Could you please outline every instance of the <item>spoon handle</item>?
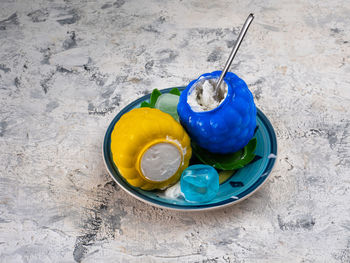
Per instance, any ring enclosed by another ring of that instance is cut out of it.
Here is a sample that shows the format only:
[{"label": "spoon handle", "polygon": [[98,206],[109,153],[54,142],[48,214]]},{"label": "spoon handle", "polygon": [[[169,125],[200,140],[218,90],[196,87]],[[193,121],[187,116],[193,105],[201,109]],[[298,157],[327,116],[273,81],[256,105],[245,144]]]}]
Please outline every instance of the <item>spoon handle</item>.
[{"label": "spoon handle", "polygon": [[221,90],[220,86],[228,70],[231,65],[234,58],[237,52],[246,33],[250,25],[254,18],[254,15],[251,13],[246,20],[243,26],[237,39],[229,57],[222,72],[218,81],[215,87],[216,94],[224,94],[224,92],[225,91]]}]

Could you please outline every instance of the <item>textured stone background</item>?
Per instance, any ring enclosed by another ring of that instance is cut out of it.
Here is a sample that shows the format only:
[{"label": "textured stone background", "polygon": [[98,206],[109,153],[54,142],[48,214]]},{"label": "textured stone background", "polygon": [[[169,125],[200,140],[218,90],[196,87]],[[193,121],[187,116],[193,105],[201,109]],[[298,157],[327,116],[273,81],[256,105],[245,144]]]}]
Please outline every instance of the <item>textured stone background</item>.
[{"label": "textured stone background", "polygon": [[[28,1],[0,0],[0,262],[294,262],[350,262],[350,122],[349,118],[350,96],[350,1],[211,1],[143,1],[139,0],[95,1],[82,0],[78,1],[42,0]],[[237,205],[212,212],[182,213],[153,208],[130,197],[113,182],[105,170],[101,154],[101,145],[106,128],[114,116],[130,102],[153,89],[185,85],[200,74],[222,68],[242,24],[251,11],[256,17],[231,69],[246,81],[254,95],[257,106],[264,111],[275,127],[279,144],[279,155],[271,178],[259,192]]]}]

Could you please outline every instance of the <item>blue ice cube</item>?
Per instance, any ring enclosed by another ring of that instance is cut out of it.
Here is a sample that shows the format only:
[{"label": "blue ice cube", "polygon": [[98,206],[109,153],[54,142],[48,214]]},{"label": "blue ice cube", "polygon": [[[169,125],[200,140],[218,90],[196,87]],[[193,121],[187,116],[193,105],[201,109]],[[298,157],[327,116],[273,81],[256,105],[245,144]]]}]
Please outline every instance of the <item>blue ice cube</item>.
[{"label": "blue ice cube", "polygon": [[216,195],[219,189],[219,176],[217,171],[213,167],[208,165],[199,164],[190,166],[183,171],[180,182],[181,187],[181,191],[188,202],[192,202],[201,203],[207,202],[213,199]]}]

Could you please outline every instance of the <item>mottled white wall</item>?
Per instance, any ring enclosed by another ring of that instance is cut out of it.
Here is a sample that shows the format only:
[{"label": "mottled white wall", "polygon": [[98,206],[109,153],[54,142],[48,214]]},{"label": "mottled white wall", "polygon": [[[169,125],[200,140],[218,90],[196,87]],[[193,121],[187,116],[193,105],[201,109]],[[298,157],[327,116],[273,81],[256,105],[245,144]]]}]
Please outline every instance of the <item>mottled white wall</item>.
[{"label": "mottled white wall", "polygon": [[[0,0],[0,262],[317,262],[350,262],[350,131],[349,109],[350,105],[350,1],[162,1],[120,0],[114,1],[33,1]],[[235,206],[211,212],[181,213],[154,208],[130,197],[114,183],[105,170],[101,153],[103,136],[110,121],[127,104],[152,90],[184,85],[201,74],[222,68],[242,24],[251,11],[256,17],[230,69],[245,80],[254,94],[257,106],[269,117],[276,130],[279,146],[279,155],[271,178],[263,188],[249,199]]]}]

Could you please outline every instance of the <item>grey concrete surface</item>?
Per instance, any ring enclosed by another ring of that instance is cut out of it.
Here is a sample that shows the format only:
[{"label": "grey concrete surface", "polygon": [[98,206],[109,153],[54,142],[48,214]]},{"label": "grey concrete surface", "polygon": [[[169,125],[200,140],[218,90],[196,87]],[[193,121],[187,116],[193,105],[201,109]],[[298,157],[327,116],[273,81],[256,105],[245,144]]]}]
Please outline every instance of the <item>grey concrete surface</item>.
[{"label": "grey concrete surface", "polygon": [[[0,262],[350,262],[350,116],[350,1],[276,1],[165,1],[115,0],[109,1],[70,0],[32,1],[0,0]],[[153,89],[184,85],[201,74],[222,68],[242,24],[251,11],[256,17],[230,70],[245,80],[254,94],[256,104],[270,119],[277,133],[279,150],[276,166],[267,184],[252,197],[232,207],[210,212],[180,213],[152,207],[130,197],[111,180],[103,164],[101,146],[105,131],[112,118],[127,104]]]}]

